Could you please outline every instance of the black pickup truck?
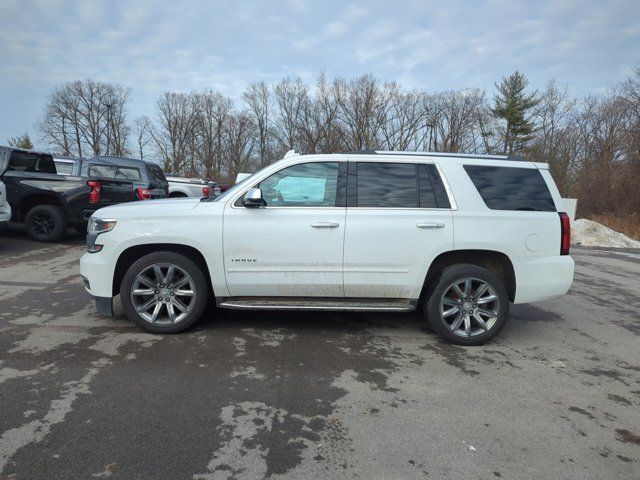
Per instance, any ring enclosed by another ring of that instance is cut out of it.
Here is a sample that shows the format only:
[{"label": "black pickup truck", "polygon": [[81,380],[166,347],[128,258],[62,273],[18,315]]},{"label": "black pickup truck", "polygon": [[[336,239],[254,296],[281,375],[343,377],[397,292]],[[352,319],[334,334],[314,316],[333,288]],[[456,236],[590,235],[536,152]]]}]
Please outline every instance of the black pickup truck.
[{"label": "black pickup truck", "polygon": [[79,231],[85,230],[88,219],[95,210],[110,205],[135,200],[133,181],[127,180],[58,175],[52,154],[0,146],[0,178],[6,186],[7,199],[12,209],[12,220],[25,223],[26,232],[35,240],[46,242],[56,241],[65,234],[68,226],[73,226]]}]

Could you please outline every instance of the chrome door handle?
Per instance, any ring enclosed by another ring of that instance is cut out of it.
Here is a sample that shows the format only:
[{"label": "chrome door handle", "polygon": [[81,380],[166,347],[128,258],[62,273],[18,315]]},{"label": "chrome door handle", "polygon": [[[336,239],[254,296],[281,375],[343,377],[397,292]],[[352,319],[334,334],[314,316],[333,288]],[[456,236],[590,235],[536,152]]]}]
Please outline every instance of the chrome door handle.
[{"label": "chrome door handle", "polygon": [[335,228],[339,227],[339,223],[329,222],[313,222],[315,223],[311,223],[311,227],[316,228]]},{"label": "chrome door handle", "polygon": [[416,224],[417,228],[433,229],[437,229],[444,228],[445,224],[444,223],[430,222],[421,222]]}]

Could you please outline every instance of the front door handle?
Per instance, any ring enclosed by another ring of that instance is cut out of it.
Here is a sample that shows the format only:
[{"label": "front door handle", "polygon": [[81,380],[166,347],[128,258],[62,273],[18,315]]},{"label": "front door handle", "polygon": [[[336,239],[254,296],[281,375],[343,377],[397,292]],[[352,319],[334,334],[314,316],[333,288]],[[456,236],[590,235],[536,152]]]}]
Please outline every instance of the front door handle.
[{"label": "front door handle", "polygon": [[316,228],[335,228],[339,227],[339,223],[329,222],[313,222],[315,223],[311,223],[311,227]]},{"label": "front door handle", "polygon": [[420,222],[415,225],[419,228],[430,229],[437,229],[444,228],[445,224],[444,223],[430,222]]}]

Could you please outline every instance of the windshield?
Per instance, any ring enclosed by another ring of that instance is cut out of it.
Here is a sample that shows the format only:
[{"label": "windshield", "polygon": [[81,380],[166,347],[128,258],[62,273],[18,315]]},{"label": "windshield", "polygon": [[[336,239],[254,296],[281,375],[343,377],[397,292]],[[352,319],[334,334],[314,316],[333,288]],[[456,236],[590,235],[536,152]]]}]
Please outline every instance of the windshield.
[{"label": "windshield", "polygon": [[270,164],[247,177],[238,183],[237,183],[228,189],[220,195],[211,200],[216,202],[232,194],[240,189],[245,185],[251,182],[251,181],[255,176],[271,166]]}]

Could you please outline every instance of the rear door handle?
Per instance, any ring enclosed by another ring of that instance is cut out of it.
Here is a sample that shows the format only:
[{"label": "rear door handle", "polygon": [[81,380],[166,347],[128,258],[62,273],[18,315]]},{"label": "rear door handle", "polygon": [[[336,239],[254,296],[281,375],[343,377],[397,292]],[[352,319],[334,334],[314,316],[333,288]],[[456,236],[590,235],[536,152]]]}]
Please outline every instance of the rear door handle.
[{"label": "rear door handle", "polygon": [[446,227],[444,223],[430,222],[420,222],[415,225],[419,228],[428,229],[438,229]]},{"label": "rear door handle", "polygon": [[311,223],[311,227],[316,228],[335,228],[339,227],[339,223],[329,222],[313,222],[315,223]]}]

